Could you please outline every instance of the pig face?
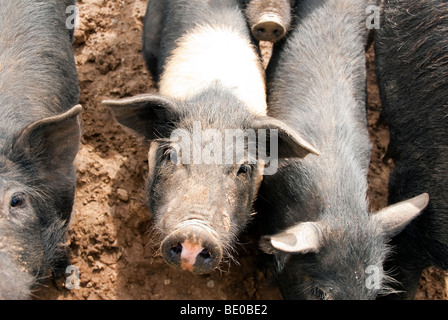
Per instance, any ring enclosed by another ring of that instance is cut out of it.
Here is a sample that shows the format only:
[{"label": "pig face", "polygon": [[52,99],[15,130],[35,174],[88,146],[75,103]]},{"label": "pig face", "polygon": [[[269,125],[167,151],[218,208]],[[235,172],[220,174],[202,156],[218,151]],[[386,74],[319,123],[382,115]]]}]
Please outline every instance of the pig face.
[{"label": "pig face", "polygon": [[[275,259],[278,267],[280,288],[285,299],[326,300],[356,300],[365,299],[370,300],[375,298],[377,294],[384,290],[384,276],[381,264],[386,255],[387,249],[382,236],[376,232],[370,232],[364,226],[362,234],[352,229],[352,225],[348,229],[336,227],[321,230],[319,224],[313,223],[304,223],[300,226],[305,229],[309,228],[314,230],[301,231],[312,239],[314,231],[322,233],[322,239],[313,239],[318,242],[324,242],[316,244],[320,249],[292,253],[280,252]],[[286,237],[290,237],[285,235],[284,241],[289,242]]]},{"label": "pig face", "polygon": [[[279,121],[268,117],[255,116],[241,106],[234,96],[217,90],[213,90],[199,95],[187,101],[181,102],[154,95],[146,95],[118,101],[106,101],[118,122],[145,136],[150,142],[148,155],[149,169],[147,181],[147,192],[149,204],[157,230],[161,232],[162,244],[162,253],[167,262],[174,266],[197,273],[208,273],[218,266],[224,256],[229,258],[234,240],[249,220],[253,202],[255,198],[264,172],[275,165],[275,159],[265,156],[259,156],[261,151],[268,153],[274,149],[278,150],[278,157],[303,157],[309,153],[319,153],[294,131]],[[278,140],[273,143],[271,129],[278,133]],[[267,138],[262,147],[258,148],[261,137]],[[230,149],[239,151],[226,153]]]},{"label": "pig face", "polygon": [[39,270],[36,268],[45,264],[43,244],[41,236],[40,224],[30,202],[30,194],[33,192],[25,186],[14,181],[10,181],[3,179],[0,183],[0,265],[2,268],[0,274],[0,298],[5,299],[23,299],[28,298],[31,288],[34,283],[34,276],[37,276]]},{"label": "pig face", "polygon": [[0,159],[0,267],[0,298],[11,299],[29,298],[30,293],[37,280],[47,275],[50,269],[57,272],[58,267],[67,257],[64,240],[65,231],[73,203],[75,183],[73,161],[78,149],[80,133],[77,117],[82,106],[76,106],[64,114],[40,120],[29,125],[17,136],[10,139],[2,139]]},{"label": "pig face", "polygon": [[388,239],[398,233],[425,208],[429,200],[428,194],[424,194],[388,207],[372,215],[360,215],[356,221],[344,221],[343,217],[336,218],[330,215],[320,221],[312,222],[301,222],[275,235],[262,237],[260,244],[261,248],[268,253],[275,254],[280,287],[285,298],[290,299],[326,300],[331,299],[337,300],[350,299],[375,299],[376,295],[386,293],[390,290],[386,284],[394,280],[383,272],[383,264],[390,249],[387,243]]}]

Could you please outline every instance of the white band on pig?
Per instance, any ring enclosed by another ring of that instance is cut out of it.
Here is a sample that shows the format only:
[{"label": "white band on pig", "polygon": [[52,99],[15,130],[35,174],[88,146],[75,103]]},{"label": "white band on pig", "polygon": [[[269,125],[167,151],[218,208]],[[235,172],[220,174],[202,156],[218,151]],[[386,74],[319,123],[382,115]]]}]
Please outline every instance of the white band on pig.
[{"label": "white band on pig", "polygon": [[240,33],[228,27],[227,26],[200,26],[191,30],[177,41],[177,46],[168,59],[159,83],[160,94],[177,99],[188,99],[214,83],[219,82],[225,87],[233,91],[238,98],[243,101],[250,111],[257,115],[267,115],[267,110],[264,72],[261,62],[248,38],[244,38]]}]

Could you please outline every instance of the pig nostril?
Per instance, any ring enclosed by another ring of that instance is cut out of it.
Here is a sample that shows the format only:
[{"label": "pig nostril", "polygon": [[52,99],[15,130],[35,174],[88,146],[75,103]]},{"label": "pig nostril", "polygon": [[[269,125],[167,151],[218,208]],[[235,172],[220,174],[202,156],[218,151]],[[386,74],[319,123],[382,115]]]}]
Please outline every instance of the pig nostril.
[{"label": "pig nostril", "polygon": [[161,252],[164,259],[168,264],[177,268],[199,274],[211,272],[219,263],[222,257],[222,250],[219,243],[216,239],[201,228],[195,226],[193,227],[188,227],[180,228],[163,240],[161,246]]},{"label": "pig nostril", "polygon": [[176,244],[176,245],[170,248],[170,252],[174,254],[175,255],[179,255],[182,251],[182,245],[179,243]]},{"label": "pig nostril", "polygon": [[203,249],[199,254],[200,257],[204,260],[210,259],[211,257],[210,253],[208,249]]},{"label": "pig nostril", "polygon": [[277,29],[276,28],[273,32],[274,36],[276,37],[280,36],[280,31]]},{"label": "pig nostril", "polygon": [[259,28],[258,27],[257,32],[259,35],[263,35],[264,34],[266,30],[263,28]]}]

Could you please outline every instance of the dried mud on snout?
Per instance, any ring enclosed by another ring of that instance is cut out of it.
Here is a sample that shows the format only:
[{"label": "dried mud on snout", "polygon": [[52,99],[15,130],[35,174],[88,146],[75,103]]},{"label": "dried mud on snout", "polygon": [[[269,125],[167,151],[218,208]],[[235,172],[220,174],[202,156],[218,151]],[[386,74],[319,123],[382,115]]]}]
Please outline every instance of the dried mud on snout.
[{"label": "dried mud on snout", "polygon": [[[151,231],[152,224],[142,191],[147,170],[147,152],[132,135],[117,125],[101,101],[110,98],[122,98],[144,93],[153,93],[157,90],[145,67],[141,51],[141,37],[142,21],[146,8],[146,0],[84,0],[78,2],[80,17],[79,29],[75,33],[74,49],[81,90],[80,101],[84,109],[82,116],[83,133],[81,148],[75,161],[78,181],[73,216],[67,237],[71,255],[71,264],[79,269],[80,277],[79,289],[67,290],[59,280],[57,290],[51,281],[34,293],[38,299],[281,299],[280,292],[269,284],[269,274],[265,273],[263,256],[259,250],[257,242],[259,236],[255,214],[254,222],[239,239],[234,257],[238,264],[230,261],[211,274],[197,275],[168,266],[160,254],[160,241],[156,232]],[[379,117],[380,105],[370,49],[368,56],[369,127],[373,147],[369,178],[370,188],[369,197],[372,208],[377,209],[386,205],[387,191],[387,180],[391,163],[382,163],[389,138],[387,128]],[[423,275],[416,299],[447,299],[446,281],[448,274],[439,270],[431,269]]]}]

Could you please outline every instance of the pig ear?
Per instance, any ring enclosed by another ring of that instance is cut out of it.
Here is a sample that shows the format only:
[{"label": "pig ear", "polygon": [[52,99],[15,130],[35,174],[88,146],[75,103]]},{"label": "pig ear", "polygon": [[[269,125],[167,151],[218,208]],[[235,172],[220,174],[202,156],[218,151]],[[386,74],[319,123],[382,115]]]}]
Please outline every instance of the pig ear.
[{"label": "pig ear", "polygon": [[119,100],[104,100],[102,103],[110,108],[112,114],[118,123],[130,129],[139,135],[143,136],[151,140],[157,137],[154,132],[154,125],[157,123],[168,123],[175,113],[172,101],[159,95],[151,94],[144,94]]},{"label": "pig ear", "polygon": [[[253,125],[254,130],[265,129],[268,138],[275,136],[271,132],[271,130],[277,130],[278,134],[278,158],[284,158],[297,157],[302,158],[311,153],[319,156],[319,151],[308,142],[296,131],[281,121],[270,117],[262,117],[261,119],[257,119]],[[267,146],[271,146],[271,143],[267,141]]]},{"label": "pig ear", "polygon": [[269,236],[263,236],[260,240],[260,248],[267,253],[272,254],[277,252],[296,253],[318,252],[322,244],[323,240],[321,229],[317,222],[302,222],[277,234]]},{"label": "pig ear", "polygon": [[387,207],[383,209],[372,215],[372,219],[373,219],[382,226],[384,232],[388,237],[392,237],[396,235],[402,231],[408,223],[412,221],[415,217],[419,215],[421,212],[427,205],[429,201],[429,196],[427,193],[423,193],[423,194]]},{"label": "pig ear", "polygon": [[50,169],[53,172],[60,169],[66,169],[70,168],[78,151],[81,132],[78,117],[82,109],[81,105],[77,105],[64,113],[59,115],[42,119],[31,124],[24,129],[14,144],[13,151],[22,153],[31,158],[37,155],[43,160],[45,167]]}]

